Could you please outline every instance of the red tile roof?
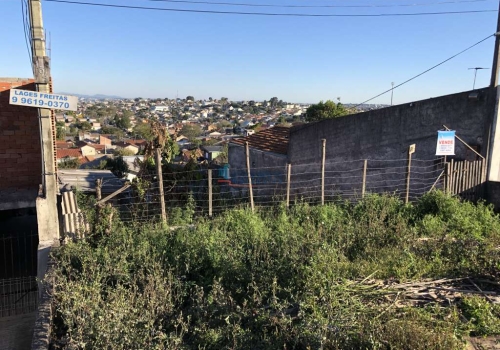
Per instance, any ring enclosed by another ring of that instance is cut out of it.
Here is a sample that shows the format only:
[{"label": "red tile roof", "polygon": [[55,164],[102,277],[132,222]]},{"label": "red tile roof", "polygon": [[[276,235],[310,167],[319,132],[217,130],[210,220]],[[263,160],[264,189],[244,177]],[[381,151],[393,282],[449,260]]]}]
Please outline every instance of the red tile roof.
[{"label": "red tile roof", "polygon": [[254,134],[244,138],[237,138],[233,139],[230,143],[237,144],[245,147],[245,142],[248,142],[250,148],[258,149],[264,151],[281,154],[287,154],[289,141],[290,128],[284,127],[273,127]]},{"label": "red tile roof", "polygon": [[56,148],[61,149],[67,149],[73,147],[73,144],[71,142],[61,141],[56,141]]},{"label": "red tile roof", "polygon": [[73,158],[81,158],[82,156],[82,154],[80,150],[78,149],[57,149],[57,159],[60,159],[68,157]]}]

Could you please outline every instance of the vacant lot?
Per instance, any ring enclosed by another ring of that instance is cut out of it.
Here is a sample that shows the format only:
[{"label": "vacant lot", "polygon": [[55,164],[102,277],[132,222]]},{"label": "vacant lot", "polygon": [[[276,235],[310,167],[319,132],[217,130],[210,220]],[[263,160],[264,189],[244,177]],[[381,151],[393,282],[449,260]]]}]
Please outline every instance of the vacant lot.
[{"label": "vacant lot", "polygon": [[355,204],[346,203],[318,206],[298,203],[288,209],[284,207],[253,213],[246,209],[230,210],[212,220],[186,217],[186,222],[194,222],[194,226],[172,230],[153,225],[126,226],[116,221],[111,231],[96,226],[94,236],[85,241],[65,245],[56,252],[54,342],[55,348],[111,349],[463,349],[468,336],[500,335],[500,309],[497,296],[500,265],[500,220],[488,206],[460,202],[437,191],[425,196],[417,203],[407,206],[391,196],[369,196]]}]

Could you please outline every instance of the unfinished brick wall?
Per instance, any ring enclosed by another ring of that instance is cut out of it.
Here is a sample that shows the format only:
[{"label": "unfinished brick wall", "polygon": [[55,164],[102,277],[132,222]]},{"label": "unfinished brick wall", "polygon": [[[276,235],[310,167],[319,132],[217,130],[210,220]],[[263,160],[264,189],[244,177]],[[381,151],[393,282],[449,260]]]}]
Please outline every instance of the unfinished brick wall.
[{"label": "unfinished brick wall", "polygon": [[40,136],[37,109],[32,107],[17,106],[9,104],[10,89],[15,88],[35,91],[35,85],[33,79],[0,78],[0,198],[2,194],[1,190],[32,190],[36,192],[42,180],[41,153]]}]

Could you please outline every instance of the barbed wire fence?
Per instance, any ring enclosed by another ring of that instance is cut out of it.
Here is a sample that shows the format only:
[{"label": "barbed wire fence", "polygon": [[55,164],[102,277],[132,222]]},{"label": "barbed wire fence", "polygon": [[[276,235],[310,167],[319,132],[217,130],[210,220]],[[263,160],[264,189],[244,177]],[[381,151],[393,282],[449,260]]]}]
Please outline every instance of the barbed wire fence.
[{"label": "barbed wire fence", "polygon": [[[443,157],[430,160],[412,160],[410,164],[407,159],[381,160],[362,160],[301,164],[284,164],[268,167],[248,167],[242,168],[214,167],[200,167],[194,170],[172,169],[163,172],[164,200],[169,224],[184,222],[195,215],[212,216],[231,208],[238,207],[263,208],[284,205],[290,206],[298,203],[323,204],[346,201],[355,202],[367,195],[388,193],[399,197],[403,200],[414,201],[433,189],[445,189],[445,162]],[[157,176],[153,174],[145,174],[132,181],[129,191],[123,193],[112,205],[119,213],[124,222],[162,221],[160,190]]]}]

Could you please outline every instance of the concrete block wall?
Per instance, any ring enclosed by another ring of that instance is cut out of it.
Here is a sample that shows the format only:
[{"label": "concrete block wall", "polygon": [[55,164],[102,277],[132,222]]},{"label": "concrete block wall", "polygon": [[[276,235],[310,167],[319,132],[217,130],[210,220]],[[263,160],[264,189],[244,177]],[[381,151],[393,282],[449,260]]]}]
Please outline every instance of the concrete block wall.
[{"label": "concrete block wall", "polygon": [[12,105],[9,104],[10,89],[15,88],[35,91],[35,85],[33,79],[0,78],[0,143],[3,147],[0,147],[0,196],[8,191],[27,190],[33,194],[33,205],[42,178],[41,155],[40,137],[38,116],[36,108]]},{"label": "concrete block wall", "polygon": [[[294,186],[294,180],[306,180],[308,169],[318,177],[321,166],[322,139],[326,139],[326,170],[331,172],[332,179],[326,179],[326,189],[330,188],[333,194],[337,188],[340,192],[353,191],[360,192],[361,186],[362,163],[365,158],[369,160],[367,191],[374,187],[375,192],[401,192],[405,187],[407,157],[409,145],[416,144],[410,190],[415,197],[431,188],[444,166],[435,155],[438,130],[443,130],[443,125],[455,130],[459,136],[485,156],[487,150],[488,134],[495,108],[496,93],[495,89],[485,88],[385,108],[296,127],[291,130],[288,157],[292,165],[292,191],[300,195],[302,191]],[[476,155],[457,140],[455,160],[476,160]],[[319,189],[319,178],[311,187]],[[475,93],[479,98],[472,98]],[[348,171],[359,169],[352,173]],[[303,175],[296,176],[297,172]]]},{"label": "concrete block wall", "polygon": [[[496,95],[495,89],[485,88],[390,107],[305,125],[293,128],[291,132],[288,156],[292,164],[317,162],[321,162],[321,139],[327,139],[326,152],[327,161],[334,162],[368,159],[388,160],[393,159],[406,159],[409,144],[416,144],[416,152],[412,158],[426,160],[435,159],[437,131],[443,129],[443,124],[452,129],[457,131],[457,135],[473,146],[478,147],[481,154],[485,155],[487,147],[488,131],[494,111]],[[457,141],[456,159],[465,159],[470,156],[465,146]],[[478,100],[469,98],[472,93],[478,93]]]}]

